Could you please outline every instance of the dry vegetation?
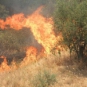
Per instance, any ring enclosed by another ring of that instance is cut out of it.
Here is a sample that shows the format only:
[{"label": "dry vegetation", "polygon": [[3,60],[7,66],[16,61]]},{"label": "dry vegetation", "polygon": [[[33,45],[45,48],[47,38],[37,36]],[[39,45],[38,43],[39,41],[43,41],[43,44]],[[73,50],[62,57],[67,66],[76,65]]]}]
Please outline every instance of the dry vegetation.
[{"label": "dry vegetation", "polygon": [[[45,58],[43,58],[36,62],[31,64],[18,69],[13,71],[7,72],[1,72],[0,75],[0,87],[35,87],[37,86],[33,86],[33,82],[35,77],[38,73],[39,72],[48,71],[52,74],[55,74],[56,76],[56,81],[54,85],[50,85],[49,87],[87,87],[87,70],[85,69],[79,68],[80,64],[78,65],[77,66],[76,62],[73,62],[73,58],[71,62],[70,59],[68,57],[69,53],[68,55],[68,52],[63,52],[62,56],[56,55],[49,55]],[[37,83],[37,80],[36,81]]]}]

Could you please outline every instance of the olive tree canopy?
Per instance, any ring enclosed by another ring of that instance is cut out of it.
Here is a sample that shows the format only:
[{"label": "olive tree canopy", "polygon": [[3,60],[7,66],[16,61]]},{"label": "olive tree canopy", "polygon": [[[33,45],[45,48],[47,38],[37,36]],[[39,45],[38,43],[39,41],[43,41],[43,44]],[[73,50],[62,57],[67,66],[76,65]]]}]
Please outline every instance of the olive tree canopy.
[{"label": "olive tree canopy", "polygon": [[64,43],[69,47],[71,53],[72,50],[75,51],[79,59],[83,58],[81,59],[83,59],[86,52],[87,38],[87,0],[57,0],[57,2],[56,9],[54,17],[54,22],[55,30],[58,32],[62,32],[63,38],[64,39]]}]

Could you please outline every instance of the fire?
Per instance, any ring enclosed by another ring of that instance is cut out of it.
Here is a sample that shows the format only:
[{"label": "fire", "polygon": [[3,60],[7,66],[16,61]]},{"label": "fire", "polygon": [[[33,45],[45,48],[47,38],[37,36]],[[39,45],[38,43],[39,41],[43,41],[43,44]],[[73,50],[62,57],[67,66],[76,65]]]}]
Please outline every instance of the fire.
[{"label": "fire", "polygon": [[[58,35],[58,38],[56,37],[53,31],[53,23],[52,18],[47,18],[40,14],[40,12],[42,8],[41,6],[40,8],[39,8],[33,13],[32,14],[25,17],[23,13],[17,14],[12,15],[14,16],[8,17],[7,17],[5,21],[1,19],[0,20],[0,28],[3,29],[3,30],[8,28],[9,27],[13,29],[14,29],[18,30],[23,28],[24,27],[29,28],[33,34],[35,38],[38,42],[40,44],[43,46],[44,50],[42,50],[41,54],[42,56],[42,51],[44,55],[44,52],[48,54],[48,52],[49,54],[51,49],[55,44],[56,42],[59,37]],[[32,47],[28,47],[26,52],[26,56],[23,61],[22,60],[21,66],[25,65],[33,61],[36,61],[37,59],[37,53],[38,53],[36,48],[31,46]],[[11,69],[7,64],[6,58],[4,56],[3,59],[4,57],[4,62],[1,64],[0,71],[6,70],[10,70]],[[14,68],[16,69],[17,68],[14,62],[13,61],[13,66],[15,66]],[[4,68],[6,69],[3,69]]]},{"label": "fire", "polygon": [[32,62],[32,61],[36,61],[37,59],[37,49],[35,47],[31,46],[29,47],[28,47],[26,52],[26,56],[22,62],[21,65],[22,66],[26,65]]},{"label": "fire", "polygon": [[35,12],[30,16],[28,16],[28,19],[30,19],[26,21],[26,25],[24,26],[29,26],[30,27],[32,32],[34,33],[32,34],[36,37],[34,38],[39,42],[37,43],[43,44],[41,45],[45,48],[46,52],[50,52],[50,47],[51,49],[53,44],[54,45],[56,41],[56,38],[53,31],[53,22],[51,18],[45,18],[41,15],[38,13],[38,10]]},{"label": "fire", "polygon": [[13,61],[10,67],[7,63],[7,61],[5,56],[1,56],[0,58],[4,60],[3,61],[0,66],[0,72],[13,70],[17,69],[16,63]]},{"label": "fire", "polygon": [[38,8],[33,14],[29,15],[26,17],[25,17],[23,13],[17,14],[16,14],[11,17],[6,18],[6,21],[4,21],[0,19],[0,26],[3,30],[4,29],[8,28],[8,26],[11,28],[18,30],[23,28],[24,27],[30,28],[35,38],[38,42],[38,43],[43,44],[41,45],[45,48],[46,52],[50,52],[50,48],[52,48],[52,47],[55,43],[56,42],[56,38],[53,31],[53,23],[52,18],[46,18],[40,14],[40,12],[42,8],[43,7]]},{"label": "fire", "polygon": [[22,23],[24,20],[23,21],[24,16],[25,15],[21,13],[19,14],[15,14],[11,17],[7,17],[6,20],[7,21],[5,21],[1,19],[0,20],[0,27],[1,29],[5,29],[9,27],[12,28],[16,29],[17,30],[21,29],[23,27]]},{"label": "fire", "polygon": [[0,71],[5,71],[10,70],[10,68],[7,64],[7,61],[5,56],[1,56],[0,58],[2,58],[4,60],[0,66]]}]

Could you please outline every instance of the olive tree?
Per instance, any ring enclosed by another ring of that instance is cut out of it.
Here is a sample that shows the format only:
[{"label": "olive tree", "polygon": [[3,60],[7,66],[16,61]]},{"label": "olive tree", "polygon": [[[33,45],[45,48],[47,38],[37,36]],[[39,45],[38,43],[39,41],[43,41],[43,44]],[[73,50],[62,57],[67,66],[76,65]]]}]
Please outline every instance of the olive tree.
[{"label": "olive tree", "polygon": [[58,32],[62,32],[63,37],[64,41],[64,42],[68,47],[70,50],[70,52],[74,51],[77,55],[79,60],[80,59],[84,59],[85,51],[86,51],[87,39],[87,0],[57,0],[56,9],[54,17],[54,22],[55,30]]}]

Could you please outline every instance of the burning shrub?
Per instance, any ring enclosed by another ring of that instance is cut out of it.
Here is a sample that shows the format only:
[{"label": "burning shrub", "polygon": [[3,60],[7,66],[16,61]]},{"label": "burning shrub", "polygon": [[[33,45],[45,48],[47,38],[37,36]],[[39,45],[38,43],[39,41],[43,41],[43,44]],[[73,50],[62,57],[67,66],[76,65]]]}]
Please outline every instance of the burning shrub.
[{"label": "burning shrub", "polygon": [[24,28],[20,30],[18,30],[18,31],[13,29],[1,30],[0,33],[0,53],[1,57],[2,55],[6,56],[6,57],[9,63],[10,62],[13,60],[13,59],[17,61],[20,60],[22,60],[26,55],[26,47],[31,46],[31,45],[34,46],[38,47],[38,44],[36,40],[35,40],[33,35],[29,29],[25,28]]},{"label": "burning shrub", "polygon": [[51,73],[47,71],[43,71],[43,73],[38,73],[38,74],[35,78],[33,82],[34,87],[49,87],[49,86],[54,84],[56,82],[56,78],[55,74],[51,74]]}]

